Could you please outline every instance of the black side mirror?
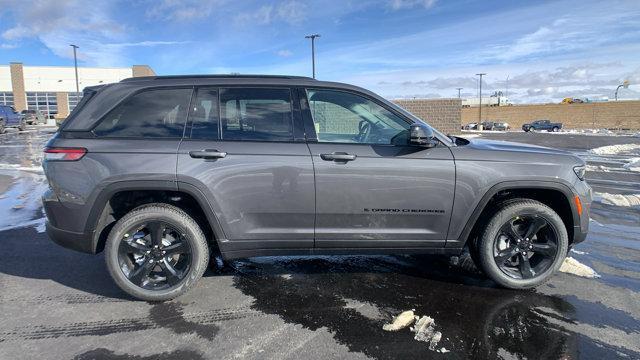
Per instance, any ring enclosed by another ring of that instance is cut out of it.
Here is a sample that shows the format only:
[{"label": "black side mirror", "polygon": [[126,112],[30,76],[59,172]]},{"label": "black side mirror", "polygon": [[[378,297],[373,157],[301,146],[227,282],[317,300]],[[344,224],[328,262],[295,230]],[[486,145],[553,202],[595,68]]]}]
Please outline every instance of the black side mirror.
[{"label": "black side mirror", "polygon": [[420,123],[413,123],[410,128],[410,135],[409,142],[411,145],[425,147],[429,148],[434,147],[438,144],[433,134],[433,130],[428,126],[424,124]]}]

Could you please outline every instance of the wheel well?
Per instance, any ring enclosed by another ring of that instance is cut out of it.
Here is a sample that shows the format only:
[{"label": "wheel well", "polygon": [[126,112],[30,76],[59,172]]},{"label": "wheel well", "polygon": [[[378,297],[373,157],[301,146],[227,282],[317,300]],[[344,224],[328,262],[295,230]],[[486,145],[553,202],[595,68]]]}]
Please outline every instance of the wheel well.
[{"label": "wheel well", "polygon": [[478,218],[467,238],[467,244],[475,246],[475,243],[482,232],[485,226],[490,220],[493,214],[510,202],[520,199],[530,199],[538,201],[548,206],[556,212],[560,217],[565,225],[569,239],[569,244],[573,243],[574,222],[570,202],[562,192],[558,190],[548,189],[510,189],[500,191],[494,195],[485,206],[482,212]]},{"label": "wheel well", "polygon": [[114,194],[106,203],[101,213],[96,228],[97,240],[97,252],[103,251],[106,239],[111,229],[120,218],[135,208],[146,204],[157,203],[163,203],[172,205],[181,209],[194,219],[204,233],[207,240],[212,247],[217,248],[214,232],[202,208],[195,198],[187,193],[178,191],[156,190],[133,190],[129,191],[121,191]]}]

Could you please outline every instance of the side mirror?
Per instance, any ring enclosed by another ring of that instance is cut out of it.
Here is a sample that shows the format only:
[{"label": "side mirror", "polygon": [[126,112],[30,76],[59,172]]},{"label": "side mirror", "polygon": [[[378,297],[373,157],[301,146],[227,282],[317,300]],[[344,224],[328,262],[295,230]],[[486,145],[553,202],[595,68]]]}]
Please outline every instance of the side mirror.
[{"label": "side mirror", "polygon": [[425,147],[429,148],[434,147],[438,144],[433,134],[433,130],[428,126],[424,124],[418,123],[413,123],[410,128],[410,136],[409,141],[410,145]]}]

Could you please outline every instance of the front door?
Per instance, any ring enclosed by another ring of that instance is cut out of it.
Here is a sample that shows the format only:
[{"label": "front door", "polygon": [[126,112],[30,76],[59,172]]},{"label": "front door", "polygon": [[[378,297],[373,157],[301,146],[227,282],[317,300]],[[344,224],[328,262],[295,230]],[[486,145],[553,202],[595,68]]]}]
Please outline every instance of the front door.
[{"label": "front door", "polygon": [[445,243],[454,196],[455,167],[452,155],[448,147],[442,145],[432,148],[426,148],[408,145],[408,132],[410,121],[372,98],[355,93],[328,89],[306,89],[309,111],[317,137],[317,142],[308,142],[314,163],[316,183],[316,247],[327,248],[391,248],[442,247]]},{"label": "front door", "polygon": [[187,184],[198,187],[207,198],[215,213],[223,233],[219,242],[222,251],[229,253],[255,249],[313,249],[315,205],[313,163],[303,137],[298,139],[294,135],[294,120],[299,118],[299,110],[295,111],[290,88],[202,88],[198,89],[192,102],[185,137],[179,148],[177,169],[179,189]]}]

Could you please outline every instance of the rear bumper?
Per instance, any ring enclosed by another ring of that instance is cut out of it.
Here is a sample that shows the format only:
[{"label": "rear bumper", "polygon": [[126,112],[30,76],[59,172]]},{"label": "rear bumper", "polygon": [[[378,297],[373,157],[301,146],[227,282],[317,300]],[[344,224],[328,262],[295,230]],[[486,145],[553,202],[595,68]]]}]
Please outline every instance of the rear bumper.
[{"label": "rear bumper", "polygon": [[96,254],[96,248],[92,240],[93,236],[89,234],[72,232],[57,228],[52,225],[47,220],[46,225],[46,233],[53,242],[63,247],[85,253]]}]

